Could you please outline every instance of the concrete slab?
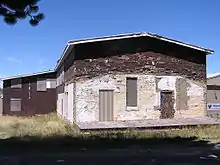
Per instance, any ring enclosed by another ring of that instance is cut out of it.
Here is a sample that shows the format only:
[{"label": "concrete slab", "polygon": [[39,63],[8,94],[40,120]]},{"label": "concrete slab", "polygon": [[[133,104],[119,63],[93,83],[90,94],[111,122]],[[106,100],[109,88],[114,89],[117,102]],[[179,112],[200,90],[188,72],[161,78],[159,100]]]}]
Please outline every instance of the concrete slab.
[{"label": "concrete slab", "polygon": [[220,120],[208,117],[204,117],[202,118],[184,118],[172,119],[168,119],[148,120],[138,120],[122,121],[118,121],[98,122],[85,122],[77,123],[77,124],[81,130],[85,130],[102,129],[112,129],[139,128],[155,128],[168,127],[187,126],[206,125],[218,125],[220,124]]}]

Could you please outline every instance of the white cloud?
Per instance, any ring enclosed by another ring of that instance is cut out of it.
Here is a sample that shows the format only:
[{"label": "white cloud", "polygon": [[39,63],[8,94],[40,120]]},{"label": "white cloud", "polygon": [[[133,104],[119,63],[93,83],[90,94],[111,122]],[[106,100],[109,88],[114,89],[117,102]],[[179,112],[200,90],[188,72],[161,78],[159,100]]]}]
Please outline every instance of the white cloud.
[{"label": "white cloud", "polygon": [[22,60],[14,57],[7,57],[6,59],[7,61],[15,63],[20,65],[24,62]]},{"label": "white cloud", "polygon": [[44,64],[45,62],[45,60],[43,59],[38,59],[37,63],[40,65]]}]

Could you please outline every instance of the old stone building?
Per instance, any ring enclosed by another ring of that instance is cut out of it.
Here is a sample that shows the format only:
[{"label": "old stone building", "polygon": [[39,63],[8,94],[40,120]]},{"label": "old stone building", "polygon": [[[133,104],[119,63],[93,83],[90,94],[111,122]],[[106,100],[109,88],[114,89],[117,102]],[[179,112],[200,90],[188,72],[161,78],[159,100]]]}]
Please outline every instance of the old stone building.
[{"label": "old stone building", "polygon": [[213,51],[160,36],[148,33],[138,33],[136,34],[129,34],[81,40],[73,41],[69,41],[55,69],[57,73],[57,112],[72,122],[74,122],[80,126],[83,123],[88,123],[112,121],[123,121],[153,119],[184,118],[189,118],[204,117],[206,113],[206,55],[213,53]]},{"label": "old stone building", "polygon": [[[110,124],[112,128],[117,127],[122,127],[123,123],[130,123],[129,127],[133,127],[134,121],[137,127],[141,121],[151,121],[145,119],[158,119],[157,121],[169,121],[160,119],[176,119],[174,121],[178,121],[183,118],[186,123],[191,119],[202,118],[206,116],[206,98],[207,94],[206,77],[206,55],[213,53],[211,50],[192,45],[150,33],[134,33],[132,34],[126,34],[81,40],[69,41],[56,65],[55,69],[50,71],[33,74],[15,76],[4,79],[3,92],[3,115],[29,115],[44,114],[57,111],[57,113],[67,119],[72,123],[76,123],[81,129],[88,129],[98,123],[100,128]],[[207,89],[217,90],[218,85],[210,84]],[[141,125],[146,126],[146,122]]]}]

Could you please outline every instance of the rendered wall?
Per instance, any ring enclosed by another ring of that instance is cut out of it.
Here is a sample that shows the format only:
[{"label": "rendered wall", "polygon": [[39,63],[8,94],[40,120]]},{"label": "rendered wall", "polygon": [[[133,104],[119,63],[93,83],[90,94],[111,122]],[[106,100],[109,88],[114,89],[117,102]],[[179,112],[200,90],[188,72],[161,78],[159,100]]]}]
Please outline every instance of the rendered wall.
[{"label": "rendered wall", "polygon": [[[206,62],[206,54],[203,52],[155,39],[146,37],[138,38],[88,43],[75,45],[73,49],[64,62],[64,73],[65,85],[76,82],[75,91],[75,99],[74,118],[77,122],[82,121],[98,121],[98,99],[99,89],[106,89],[110,88],[115,90],[114,95],[114,107],[115,111],[114,120],[129,120],[147,118],[158,118],[161,112],[157,110],[159,103],[159,98],[160,88],[173,90],[175,95],[175,117],[188,117],[204,116],[204,111],[206,103],[205,97],[206,93]],[[139,82],[138,81],[139,111],[127,111],[125,105],[125,87],[126,75],[138,76]]]},{"label": "rendered wall", "polygon": [[73,120],[74,100],[74,90],[73,86],[74,87],[73,83],[70,84],[65,86],[64,93],[58,93],[57,106],[57,113],[63,117],[67,120],[72,123],[74,119]]},{"label": "rendered wall", "polygon": [[[159,119],[161,111],[158,109],[160,106],[160,90],[170,90],[174,91],[174,100],[175,118],[192,117],[203,117],[205,113],[206,104],[205,103],[205,96],[206,90],[205,85],[192,80],[186,79],[180,76],[158,76],[154,75],[134,74],[119,74],[115,75],[111,75],[99,76],[93,78],[87,79],[79,79],[76,83],[76,122],[82,122],[99,121],[99,89],[114,89],[114,120],[129,120],[152,119]],[[138,110],[128,110],[126,107],[126,77],[137,77],[138,105]],[[185,97],[186,105],[180,105],[180,104]],[[186,88],[182,91],[181,88]]]}]

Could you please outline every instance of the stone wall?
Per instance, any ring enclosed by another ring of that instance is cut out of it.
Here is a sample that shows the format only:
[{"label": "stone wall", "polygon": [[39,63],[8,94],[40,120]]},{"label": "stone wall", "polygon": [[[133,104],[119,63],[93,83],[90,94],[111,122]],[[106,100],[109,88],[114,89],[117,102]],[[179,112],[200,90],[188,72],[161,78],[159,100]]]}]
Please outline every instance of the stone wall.
[{"label": "stone wall", "polygon": [[[149,119],[159,118],[161,112],[157,109],[160,104],[160,90],[164,90],[169,89],[174,91],[175,99],[175,117],[187,117],[204,116],[206,89],[204,85],[206,82],[206,57],[205,53],[178,45],[145,37],[145,38],[122,40],[89,43],[76,45],[73,50],[68,56],[64,63],[64,73],[65,87],[75,82],[75,91],[74,118],[78,121],[98,121],[99,89],[114,89],[114,120]],[[125,106],[125,81],[127,75],[138,76],[138,103],[139,107],[138,111],[128,111]],[[194,90],[199,93],[190,92]]]},{"label": "stone wall", "polygon": [[[77,80],[76,85],[76,122],[99,121],[99,90],[105,89],[109,89],[114,90],[114,120],[129,120],[152,119],[159,119],[160,115],[160,90],[170,90],[174,91],[174,100],[175,118],[190,117],[200,117],[204,116],[205,104],[205,86],[201,83],[196,82],[192,80],[186,79],[180,76],[157,76],[153,74],[118,74],[114,75],[110,74],[109,75],[99,76],[91,78],[82,78]],[[138,109],[132,110],[126,108],[126,77],[137,77],[138,105]],[[183,79],[187,84],[185,88],[186,93],[182,92],[178,89],[177,82],[179,79]],[[184,97],[187,96],[186,103],[187,106],[179,106],[178,103],[180,97]]]},{"label": "stone wall", "polygon": [[[103,58],[92,59],[80,60],[76,60],[74,63],[74,70],[72,70],[72,74],[74,74],[75,78],[80,77],[91,77],[108,74],[114,73],[135,74],[140,74],[138,73],[147,74],[165,75],[172,76],[181,76],[190,79],[199,81],[206,82],[206,65],[202,63],[191,62],[191,61],[175,57],[176,56],[171,56],[158,53],[150,52],[142,52],[144,53],[129,54],[118,56],[109,57]],[[199,58],[203,58],[206,56],[202,56]]]}]

